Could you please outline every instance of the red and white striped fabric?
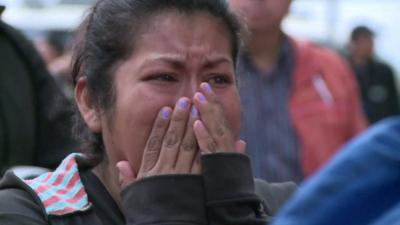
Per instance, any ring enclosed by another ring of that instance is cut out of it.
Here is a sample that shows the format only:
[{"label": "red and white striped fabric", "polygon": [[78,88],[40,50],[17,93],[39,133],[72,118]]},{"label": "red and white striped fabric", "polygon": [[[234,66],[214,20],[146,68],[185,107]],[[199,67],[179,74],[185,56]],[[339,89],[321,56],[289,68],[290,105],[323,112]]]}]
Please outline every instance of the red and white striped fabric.
[{"label": "red and white striped fabric", "polygon": [[37,193],[45,208],[48,215],[55,215],[59,216],[88,210],[91,206],[91,204],[88,200],[87,194],[81,181],[76,160],[77,153],[73,153],[63,160],[59,167],[55,171],[46,173],[32,180],[23,180],[27,185],[31,187],[33,191]]}]

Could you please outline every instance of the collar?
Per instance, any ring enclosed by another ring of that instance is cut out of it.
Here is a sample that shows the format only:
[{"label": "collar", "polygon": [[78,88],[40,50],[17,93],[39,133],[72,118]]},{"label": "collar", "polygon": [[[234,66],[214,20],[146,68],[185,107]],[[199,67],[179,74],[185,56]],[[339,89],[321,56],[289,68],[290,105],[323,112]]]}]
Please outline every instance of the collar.
[{"label": "collar", "polygon": [[64,159],[57,169],[53,172],[46,173],[34,179],[28,180],[23,180],[38,196],[44,207],[48,215],[61,216],[89,210],[92,205],[89,201],[88,197],[79,174],[76,158],[82,154],[73,153]]}]

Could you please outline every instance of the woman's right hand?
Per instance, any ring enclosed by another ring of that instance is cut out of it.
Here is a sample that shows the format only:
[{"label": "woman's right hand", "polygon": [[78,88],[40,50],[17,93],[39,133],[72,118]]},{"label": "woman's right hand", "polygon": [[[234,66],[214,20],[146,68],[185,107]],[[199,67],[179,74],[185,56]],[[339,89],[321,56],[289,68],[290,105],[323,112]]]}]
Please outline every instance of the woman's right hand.
[{"label": "woman's right hand", "polygon": [[122,161],[117,164],[120,175],[119,179],[122,189],[134,181],[145,177],[168,174],[200,174],[201,170],[198,153],[199,154],[197,142],[192,128],[195,121],[199,119],[199,115],[197,110],[191,103],[189,98],[183,97],[178,100],[173,110],[169,107],[162,108],[156,119],[144,150],[142,160],[141,166],[137,175],[133,174],[133,172],[128,161]]}]

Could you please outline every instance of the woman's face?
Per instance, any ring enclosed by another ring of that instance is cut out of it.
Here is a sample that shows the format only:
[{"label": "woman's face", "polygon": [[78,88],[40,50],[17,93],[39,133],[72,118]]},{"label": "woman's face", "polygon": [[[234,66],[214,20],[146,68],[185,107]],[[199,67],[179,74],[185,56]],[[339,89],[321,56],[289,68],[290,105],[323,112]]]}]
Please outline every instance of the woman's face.
[{"label": "woman's face", "polygon": [[150,23],[143,29],[135,40],[134,50],[131,56],[120,64],[114,74],[114,82],[116,93],[116,100],[111,117],[101,117],[101,130],[108,158],[111,164],[121,160],[128,160],[136,173],[140,166],[143,150],[153,125],[154,120],[162,107],[167,106],[173,107],[178,99],[184,96],[190,98],[199,90],[200,83],[207,82],[212,86],[222,105],[227,119],[235,137],[239,137],[240,121],[240,102],[236,85],[234,67],[228,33],[224,25],[215,18],[205,13],[196,13],[190,16],[171,12],[152,17]]}]

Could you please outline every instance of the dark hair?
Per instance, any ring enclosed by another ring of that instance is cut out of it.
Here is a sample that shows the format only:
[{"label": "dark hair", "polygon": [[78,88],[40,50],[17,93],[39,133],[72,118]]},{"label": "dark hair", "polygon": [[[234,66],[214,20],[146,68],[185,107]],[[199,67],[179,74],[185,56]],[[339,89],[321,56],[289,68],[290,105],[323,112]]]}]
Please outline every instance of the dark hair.
[{"label": "dark hair", "polygon": [[365,26],[356,26],[351,33],[351,39],[352,41],[356,41],[361,37],[372,37],[374,36],[374,32],[369,28]]},{"label": "dark hair", "polygon": [[[163,12],[176,11],[180,13],[189,15],[195,12],[206,12],[223,22],[227,29],[231,45],[233,59],[236,63],[240,42],[240,26],[235,17],[228,9],[226,0],[99,0],[94,6],[84,22],[81,26],[81,30],[78,34],[79,40],[76,46],[72,72],[74,85],[80,77],[85,77],[87,81],[88,92],[93,104],[108,115],[111,110],[116,98],[113,86],[113,80],[112,75],[118,63],[130,56],[134,48],[134,40],[139,29],[146,25],[149,18],[157,13]],[[102,158],[104,154],[104,147],[101,135],[92,133],[86,126],[79,113],[77,113],[74,133],[85,142],[83,149],[91,159],[93,165],[97,164]]]}]

